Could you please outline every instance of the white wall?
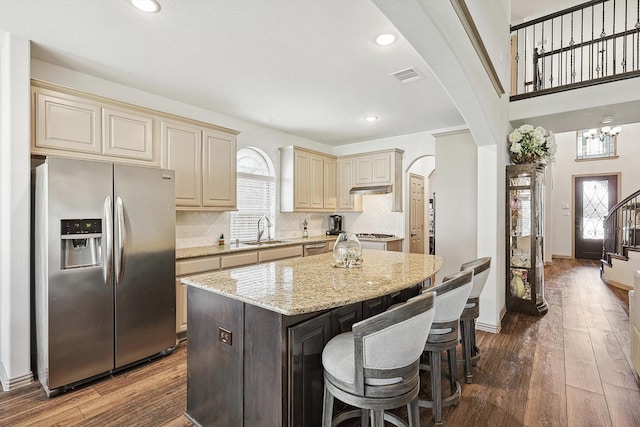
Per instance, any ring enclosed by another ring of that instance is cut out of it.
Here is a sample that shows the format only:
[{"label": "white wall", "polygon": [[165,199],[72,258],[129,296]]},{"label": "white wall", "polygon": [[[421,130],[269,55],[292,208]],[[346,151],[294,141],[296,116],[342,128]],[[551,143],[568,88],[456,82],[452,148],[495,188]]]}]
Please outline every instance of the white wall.
[{"label": "white wall", "polygon": [[[573,205],[574,195],[572,191],[574,176],[594,174],[621,174],[619,201],[640,189],[640,123],[622,125],[622,130],[617,139],[617,150],[619,157],[614,159],[575,162],[576,148],[576,132],[567,132],[556,134],[558,149],[552,171],[553,176],[550,213],[552,225],[552,246],[551,251],[553,255],[568,257],[573,256],[572,249],[573,233]],[[562,209],[563,204],[569,205],[569,209]]]},{"label": "white wall", "polygon": [[435,189],[436,197],[436,219],[435,236],[436,254],[444,258],[443,266],[437,276],[436,282],[440,282],[444,276],[459,272],[460,264],[477,259],[478,208],[478,189],[477,146],[469,131],[436,136],[436,168],[438,176],[438,182]]},{"label": "white wall", "polygon": [[30,250],[30,159],[29,152],[30,130],[30,83],[29,78],[30,46],[29,41],[11,34],[0,33],[0,304],[0,381],[4,390],[16,388],[32,381],[30,361],[30,274],[29,266]]}]

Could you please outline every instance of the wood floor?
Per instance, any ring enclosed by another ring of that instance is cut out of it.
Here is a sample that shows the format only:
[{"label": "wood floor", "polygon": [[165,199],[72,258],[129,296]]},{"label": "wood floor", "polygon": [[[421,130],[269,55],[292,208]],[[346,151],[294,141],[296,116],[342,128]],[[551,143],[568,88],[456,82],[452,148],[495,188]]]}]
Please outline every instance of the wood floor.
[{"label": "wood floor", "polygon": [[[540,318],[509,312],[503,320],[501,334],[477,333],[482,356],[474,370],[474,384],[463,384],[461,405],[444,410],[446,426],[621,426],[640,426],[640,390],[630,363],[628,305],[626,292],[607,286],[600,280],[597,263],[588,261],[554,260],[553,265],[546,268],[546,296],[550,312]],[[186,345],[183,341],[173,354],[158,360],[98,381],[48,400],[37,383],[11,392],[0,392],[0,426],[41,426],[64,425],[103,426],[192,426],[184,414],[186,403]],[[430,411],[421,408],[421,426],[432,426]]]}]

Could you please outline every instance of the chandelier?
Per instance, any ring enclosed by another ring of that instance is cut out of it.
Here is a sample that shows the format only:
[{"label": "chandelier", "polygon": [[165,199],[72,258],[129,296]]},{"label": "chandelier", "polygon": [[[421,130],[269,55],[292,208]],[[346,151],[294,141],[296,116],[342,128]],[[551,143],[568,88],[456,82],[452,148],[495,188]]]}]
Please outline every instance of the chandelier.
[{"label": "chandelier", "polygon": [[621,132],[621,127],[619,126],[612,127],[608,126],[604,126],[599,129],[591,129],[584,132],[585,137],[593,139],[598,138],[600,141],[604,141],[606,137],[614,137]]}]

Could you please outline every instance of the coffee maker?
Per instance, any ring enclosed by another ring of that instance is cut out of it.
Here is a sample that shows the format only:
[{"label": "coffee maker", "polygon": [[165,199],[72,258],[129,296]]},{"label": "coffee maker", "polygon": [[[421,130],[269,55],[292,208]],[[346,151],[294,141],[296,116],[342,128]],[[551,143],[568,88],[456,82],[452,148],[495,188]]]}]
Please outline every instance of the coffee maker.
[{"label": "coffee maker", "polygon": [[328,229],[326,232],[327,235],[337,235],[341,233],[342,232],[343,220],[343,216],[341,215],[329,215],[329,220]]}]

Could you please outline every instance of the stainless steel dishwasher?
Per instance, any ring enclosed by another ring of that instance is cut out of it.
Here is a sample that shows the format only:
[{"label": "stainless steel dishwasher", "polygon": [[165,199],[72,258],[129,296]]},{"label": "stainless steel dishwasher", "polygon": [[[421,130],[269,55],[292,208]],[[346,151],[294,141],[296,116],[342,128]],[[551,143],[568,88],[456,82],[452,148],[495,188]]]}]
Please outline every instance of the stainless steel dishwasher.
[{"label": "stainless steel dishwasher", "polygon": [[322,243],[306,244],[303,247],[303,256],[308,256],[327,253],[328,251],[328,245],[327,241]]}]

